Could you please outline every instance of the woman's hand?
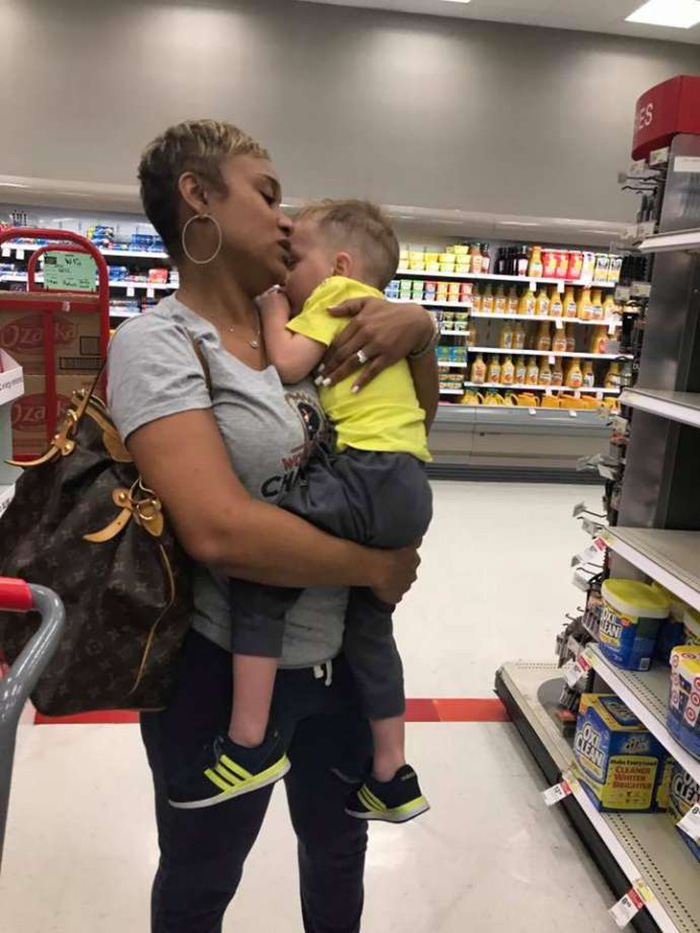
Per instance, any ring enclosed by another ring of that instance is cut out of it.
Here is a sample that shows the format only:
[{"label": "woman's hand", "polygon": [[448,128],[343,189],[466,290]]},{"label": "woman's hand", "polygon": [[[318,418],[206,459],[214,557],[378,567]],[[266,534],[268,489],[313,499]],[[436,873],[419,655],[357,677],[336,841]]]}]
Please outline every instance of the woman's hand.
[{"label": "woman's hand", "polygon": [[408,591],[417,577],[417,570],[421,560],[416,547],[409,547],[396,550],[375,551],[376,561],[376,580],[371,587],[376,596],[384,602],[395,604],[399,602]]},{"label": "woman's hand", "polygon": [[324,385],[333,385],[352,375],[363,363],[357,352],[362,351],[368,362],[355,385],[358,389],[366,385],[386,368],[407,357],[411,352],[418,351],[427,346],[434,332],[434,327],[430,313],[417,304],[400,304],[377,298],[363,298],[350,300],[329,311],[334,317],[352,317],[353,319],[332,344],[325,357],[321,369]]}]

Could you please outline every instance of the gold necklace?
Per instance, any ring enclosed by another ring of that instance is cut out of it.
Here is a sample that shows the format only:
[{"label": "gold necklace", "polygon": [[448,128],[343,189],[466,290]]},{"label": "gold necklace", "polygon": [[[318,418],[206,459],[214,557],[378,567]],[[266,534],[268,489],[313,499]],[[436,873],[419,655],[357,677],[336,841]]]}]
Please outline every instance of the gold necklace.
[{"label": "gold necklace", "polygon": [[[259,349],[260,345],[259,339],[261,333],[260,318],[258,313],[257,320],[257,325],[254,337],[248,340],[249,346],[253,349]],[[230,333],[234,333],[237,325],[227,325],[227,329]]]}]

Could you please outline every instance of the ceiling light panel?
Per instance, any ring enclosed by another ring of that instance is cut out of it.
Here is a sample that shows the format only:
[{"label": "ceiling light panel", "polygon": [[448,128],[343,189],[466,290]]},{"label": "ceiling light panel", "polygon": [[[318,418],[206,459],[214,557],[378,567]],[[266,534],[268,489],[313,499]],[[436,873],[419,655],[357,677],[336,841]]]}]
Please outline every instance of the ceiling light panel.
[{"label": "ceiling light panel", "polygon": [[697,25],[700,21],[700,2],[696,0],[649,0],[626,18],[627,22],[687,29]]}]

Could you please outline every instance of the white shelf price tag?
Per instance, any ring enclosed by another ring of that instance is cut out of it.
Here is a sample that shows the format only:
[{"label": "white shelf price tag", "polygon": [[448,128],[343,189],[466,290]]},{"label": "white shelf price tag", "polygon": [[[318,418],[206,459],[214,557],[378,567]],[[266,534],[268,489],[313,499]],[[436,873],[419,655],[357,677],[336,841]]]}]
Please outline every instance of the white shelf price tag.
[{"label": "white shelf price tag", "polygon": [[572,783],[565,779],[560,783],[549,788],[542,793],[545,804],[549,807],[553,806],[572,794],[573,790]]},{"label": "white shelf price tag", "polygon": [[531,291],[536,292],[537,290],[537,281],[533,279],[534,280],[530,280],[529,287]]},{"label": "white shelf price tag", "polygon": [[548,360],[549,364],[551,365],[555,365],[556,361],[555,356],[554,354],[550,354]]},{"label": "white shelf price tag", "polygon": [[591,670],[591,665],[583,652],[576,661],[570,660],[562,667],[566,681],[569,687],[574,688],[587,674]]},{"label": "white shelf price tag", "polygon": [[128,286],[126,292],[126,296],[129,297],[135,297],[135,288],[132,286]]},{"label": "white shelf price tag", "polygon": [[565,291],[565,282],[560,280],[557,284],[557,289],[559,294],[563,294]]},{"label": "white shelf price tag", "polygon": [[21,261],[22,260],[24,260],[25,256],[24,250],[20,248],[18,248],[16,252],[17,259]]},{"label": "white shelf price tag", "polygon": [[155,296],[155,289],[153,288],[147,288],[147,298],[153,299]]},{"label": "white shelf price tag", "polygon": [[614,337],[616,332],[617,326],[617,322],[613,319],[611,319],[608,324],[608,336]]},{"label": "white shelf price tag", "polygon": [[557,318],[556,320],[555,318],[555,329],[558,330],[562,330],[564,329],[564,325],[562,320]]},{"label": "white shelf price tag", "polygon": [[3,246],[2,249],[2,258],[11,258],[11,248],[8,246]]},{"label": "white shelf price tag", "polygon": [[620,899],[609,911],[619,928],[625,928],[631,921],[644,907],[644,901],[633,887],[629,892]]},{"label": "white shelf price tag", "polygon": [[694,805],[677,825],[678,828],[695,841],[700,840],[700,805]]}]

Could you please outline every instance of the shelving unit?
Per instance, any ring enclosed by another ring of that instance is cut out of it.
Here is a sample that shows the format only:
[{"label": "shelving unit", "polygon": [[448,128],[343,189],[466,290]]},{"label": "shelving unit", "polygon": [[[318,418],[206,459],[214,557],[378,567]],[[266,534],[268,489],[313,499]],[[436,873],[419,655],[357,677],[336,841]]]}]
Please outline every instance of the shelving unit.
[{"label": "shelving unit", "polygon": [[697,782],[700,783],[700,761],[688,753],[674,738],[666,726],[666,712],[670,683],[670,669],[660,665],[652,667],[648,672],[634,672],[617,668],[604,657],[599,646],[595,645],[587,648],[587,655],[592,665],[612,691],[623,701],[632,712]]},{"label": "shelving unit", "polygon": [[[602,813],[596,810],[583,789],[580,787],[560,804],[584,840],[617,897],[622,897],[636,881],[645,881],[655,898],[634,921],[636,929],[645,933],[700,933],[700,885],[698,881],[698,866],[666,814],[644,813],[640,814]],[[511,714],[514,723],[550,784],[558,783],[574,764],[572,747],[562,736],[552,716],[564,681],[554,664],[516,662],[505,664],[497,673],[496,690]]]},{"label": "shelving unit", "polygon": [[621,405],[650,413],[669,420],[686,424],[696,427],[700,427],[700,393],[681,392],[636,388],[624,391],[621,397]]},{"label": "shelving unit", "polygon": [[616,287],[618,283],[589,281],[539,277],[504,275],[485,273],[456,273],[432,271],[418,271],[400,267],[396,272],[396,277],[411,278],[424,280],[439,279],[492,282],[503,282],[538,285],[547,285],[585,287],[611,289]]},{"label": "shelving unit", "polygon": [[[530,321],[541,322],[560,323],[564,325],[569,324],[576,324],[584,326],[593,326],[598,327],[602,326],[615,327],[619,326],[620,321],[613,318],[609,318],[598,320],[583,320],[578,318],[566,317],[534,315],[523,315],[512,312],[495,313],[487,312],[471,312],[470,317],[477,319],[494,320],[517,320],[523,323]],[[444,304],[441,306],[448,310],[453,306],[449,304]]]},{"label": "shelving unit", "polygon": [[617,526],[605,530],[601,536],[609,547],[644,573],[661,584],[696,609],[700,610],[700,531],[689,531],[647,528],[632,528]]},{"label": "shelving unit", "polygon": [[488,388],[523,391],[540,391],[549,393],[560,392],[565,392],[585,394],[615,395],[619,393],[619,389],[612,389],[600,387],[592,387],[585,389],[573,389],[563,386],[559,387],[549,386],[523,384],[507,385],[500,383],[476,383],[467,381],[463,384],[467,388],[475,388],[477,389]]},{"label": "shelving unit", "polygon": [[506,349],[487,346],[468,346],[468,353],[503,354],[514,356],[533,356],[555,358],[570,358],[600,360],[611,360],[632,359],[632,355],[628,354],[615,354],[605,353],[601,354],[575,351],[570,352],[566,351],[547,351],[528,349]]}]

